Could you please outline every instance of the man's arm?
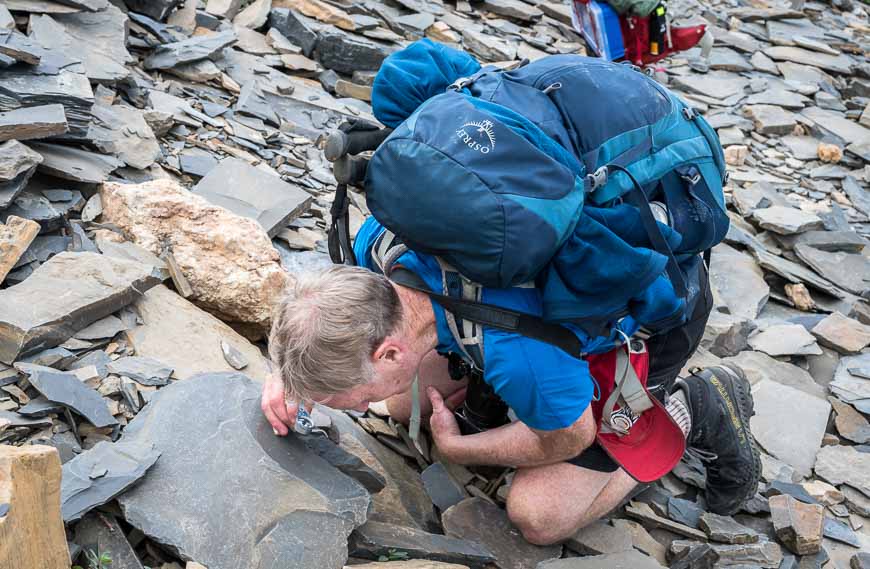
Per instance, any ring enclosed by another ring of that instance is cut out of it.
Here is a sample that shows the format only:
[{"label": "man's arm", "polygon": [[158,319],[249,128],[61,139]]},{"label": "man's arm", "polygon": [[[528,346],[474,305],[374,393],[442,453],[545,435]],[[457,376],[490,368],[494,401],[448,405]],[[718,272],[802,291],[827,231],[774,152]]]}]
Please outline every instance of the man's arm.
[{"label": "man's arm", "polygon": [[595,427],[591,407],[587,409],[576,422],[567,428],[551,431],[533,430],[521,422],[517,422],[474,435],[461,435],[452,411],[446,407],[439,393],[431,388],[428,393],[433,407],[433,412],[430,422],[433,436],[440,452],[449,460],[458,464],[479,464],[521,467],[538,466],[565,461],[577,455],[595,440]]}]

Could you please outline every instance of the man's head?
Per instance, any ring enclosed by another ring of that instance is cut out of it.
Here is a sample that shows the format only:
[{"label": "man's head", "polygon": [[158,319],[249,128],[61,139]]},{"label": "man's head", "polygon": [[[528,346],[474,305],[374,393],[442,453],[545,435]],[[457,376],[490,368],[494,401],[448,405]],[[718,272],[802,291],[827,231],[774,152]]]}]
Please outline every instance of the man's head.
[{"label": "man's head", "polygon": [[287,397],[296,401],[317,401],[336,408],[364,410],[369,402],[381,400],[406,390],[410,383],[420,358],[412,350],[412,339],[403,320],[403,307],[395,287],[383,276],[358,267],[335,266],[319,273],[300,275],[276,308],[269,343],[270,357],[284,386]]}]

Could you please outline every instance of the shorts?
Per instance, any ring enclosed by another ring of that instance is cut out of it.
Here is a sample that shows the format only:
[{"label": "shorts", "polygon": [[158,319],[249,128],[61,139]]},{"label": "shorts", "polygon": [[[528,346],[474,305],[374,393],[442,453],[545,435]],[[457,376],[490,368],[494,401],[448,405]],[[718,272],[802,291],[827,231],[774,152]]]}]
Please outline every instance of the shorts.
[{"label": "shorts", "polygon": [[[703,263],[699,263],[699,270],[703,271],[700,281],[705,290],[702,297],[698,301],[688,323],[662,334],[651,337],[647,342],[650,366],[647,384],[649,392],[664,403],[667,395],[671,393],[674,383],[680,372],[697,348],[703,336],[708,318],[713,306],[713,301],[706,268]],[[598,472],[614,472],[619,468],[618,464],[610,458],[600,445],[594,443],[579,455],[566,462]]]}]

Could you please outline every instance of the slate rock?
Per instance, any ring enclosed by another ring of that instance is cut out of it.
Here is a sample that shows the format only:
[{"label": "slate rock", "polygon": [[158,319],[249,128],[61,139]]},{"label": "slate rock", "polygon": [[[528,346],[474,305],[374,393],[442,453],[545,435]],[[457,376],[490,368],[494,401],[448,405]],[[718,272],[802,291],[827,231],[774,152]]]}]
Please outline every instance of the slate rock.
[{"label": "slate rock", "polygon": [[815,465],[816,475],[834,485],[847,484],[862,492],[865,496],[870,497],[870,453],[860,452],[854,447],[842,446],[825,446],[819,451]]},{"label": "slate rock", "polygon": [[64,521],[68,523],[77,520],[94,508],[110,501],[125,491],[142,478],[161,456],[160,450],[155,448],[150,442],[126,440],[114,443],[103,441],[64,464],[61,491],[61,509]]},{"label": "slate rock", "polygon": [[870,569],[870,552],[859,552],[854,555],[850,560],[850,565],[851,569]]},{"label": "slate rock", "polygon": [[441,462],[436,462],[421,472],[421,477],[427,493],[432,500],[433,504],[443,512],[452,506],[464,500],[467,496],[466,492],[463,486],[453,478],[447,468]]},{"label": "slate rock", "polygon": [[178,155],[181,171],[186,174],[198,177],[203,177],[216,168],[219,162],[213,154],[200,148],[186,148]]},{"label": "slate rock", "polygon": [[661,569],[662,565],[653,559],[637,551],[626,551],[617,553],[595,556],[578,557],[546,561],[539,564],[536,569],[599,569],[605,567],[611,569]]},{"label": "slate rock", "polygon": [[[207,567],[248,567],[280,565],[290,560],[302,567],[341,568],[347,557],[345,545],[349,531],[365,521],[370,499],[362,485],[342,474],[309,450],[299,437],[275,437],[259,407],[261,387],[240,374],[213,373],[200,375],[161,389],[126,428],[121,443],[152,444],[162,456],[141,483],[118,497],[126,521],[159,543],[169,547],[184,559],[196,559]],[[245,500],[226,500],[227,488],[244,488]]]},{"label": "slate rock", "polygon": [[841,299],[846,295],[831,282],[804,266],[784,258],[753,248],[752,253],[761,267],[774,273],[795,284],[802,284]]},{"label": "slate rock", "polygon": [[340,73],[349,75],[358,70],[377,70],[383,61],[390,53],[392,49],[383,44],[351,34],[337,28],[319,30],[318,35],[316,56],[318,61],[325,67]]},{"label": "slate rock", "polygon": [[36,74],[16,69],[4,71],[0,77],[0,111],[10,111],[23,108],[57,104],[63,105],[69,130],[59,138],[74,140],[86,140],[91,117],[90,110],[94,102],[93,90],[87,77],[83,74],[65,69],[59,71],[55,74]]},{"label": "slate rock", "polygon": [[52,414],[62,414],[64,410],[64,405],[49,400],[41,395],[31,399],[28,403],[17,410],[17,413],[25,417],[32,418],[41,418],[46,417]]},{"label": "slate rock", "polygon": [[234,31],[228,30],[213,34],[196,36],[189,39],[158,46],[145,61],[144,65],[146,69],[169,69],[181,64],[190,63],[210,58],[225,48],[235,43],[238,39]]},{"label": "slate rock", "polygon": [[129,166],[139,169],[147,168],[161,156],[161,151],[154,134],[141,111],[132,107],[117,105],[111,106],[95,105],[92,110],[94,118],[89,131],[89,137],[94,145],[104,154],[112,154]]},{"label": "slate rock", "polygon": [[473,567],[480,567],[495,561],[495,555],[481,544],[447,536],[427,533],[417,529],[370,521],[358,528],[351,534],[348,549],[351,556],[366,559],[377,559],[381,556],[388,556],[391,550],[407,552],[409,559],[427,559],[452,563],[461,563]]},{"label": "slate rock", "polygon": [[573,551],[582,555],[598,555],[616,553],[632,550],[634,545],[631,532],[626,525],[611,525],[610,520],[602,519],[593,522],[582,528],[565,542],[566,547]]},{"label": "slate rock", "polygon": [[225,208],[238,215],[256,220],[270,236],[274,236],[291,221],[306,211],[314,199],[311,195],[297,186],[285,182],[278,177],[264,172],[237,158],[225,158],[213,169],[193,188],[192,192],[203,197],[211,203]]},{"label": "slate rock", "polygon": [[835,284],[848,291],[858,295],[863,295],[870,287],[870,263],[864,255],[841,252],[829,253],[807,245],[796,244],[794,250],[798,258],[820,274]]},{"label": "slate rock", "polygon": [[842,188],[855,208],[866,215],[870,215],[870,196],[858,183],[853,176],[846,176],[842,182]]},{"label": "slate rock", "polygon": [[496,565],[503,569],[519,569],[532,568],[542,561],[560,557],[562,552],[562,545],[538,546],[528,543],[511,523],[505,510],[482,498],[473,497],[464,500],[446,510],[442,516],[442,522],[447,536],[475,542],[491,552],[496,559]]},{"label": "slate rock", "polygon": [[788,495],[771,496],[769,501],[772,522],[778,539],[791,551],[799,555],[817,554],[821,550],[824,516],[824,507],[819,504],[805,504]]},{"label": "slate rock", "polygon": [[124,163],[112,157],[69,146],[36,142],[30,143],[30,147],[42,156],[43,160],[38,167],[40,171],[52,176],[63,179],[87,183],[99,183],[105,181],[111,172],[124,165]]},{"label": "slate rock", "polygon": [[24,190],[39,164],[43,161],[42,156],[16,140],[10,140],[0,145],[0,210],[8,208],[16,197]]},{"label": "slate rock", "polygon": [[831,135],[845,144],[860,143],[866,143],[870,138],[870,130],[853,121],[847,119],[843,114],[814,107],[807,107],[801,111],[801,115],[822,132]]},{"label": "slate rock", "polygon": [[121,308],[159,282],[151,267],[90,253],[61,253],[42,265],[23,283],[0,291],[0,362],[11,363],[20,356],[60,344],[91,323]]},{"label": "slate rock", "polygon": [[296,45],[300,46],[304,55],[309,58],[318,41],[318,31],[321,25],[294,10],[286,8],[272,8],[269,17],[269,27],[276,29],[285,37]]},{"label": "slate rock", "polygon": [[6,224],[0,224],[0,284],[4,281],[9,272],[14,268],[22,256],[36,237],[40,230],[39,224],[31,220],[27,220],[11,215],[6,218]]},{"label": "slate rock", "polygon": [[803,485],[776,480],[770,483],[764,493],[764,496],[769,497],[781,495],[788,495],[805,504],[817,504],[820,502],[809,493]]},{"label": "slate rock", "polygon": [[32,386],[50,401],[64,405],[83,417],[96,427],[114,426],[118,423],[111,414],[106,401],[98,392],[84,383],[73,373],[57,371],[52,368],[31,364],[18,363],[18,369],[26,374]]},{"label": "slate rock", "polygon": [[98,556],[104,552],[110,552],[113,569],[145,569],[117,521],[112,515],[93,512],[87,515],[76,525],[74,541],[86,552],[92,552]]},{"label": "slate rock", "polygon": [[670,565],[671,569],[713,569],[718,558],[716,553],[707,543],[689,542],[681,540],[676,540],[671,543],[671,550],[674,554]]},{"label": "slate rock", "polygon": [[853,60],[849,57],[845,55],[831,55],[796,47],[784,46],[774,46],[764,50],[765,55],[777,61],[789,61],[794,63],[810,65],[816,67],[835,73],[844,74],[850,74],[853,66]]},{"label": "slate rock", "polygon": [[222,338],[220,341],[221,350],[225,360],[231,367],[237,370],[242,370],[248,366],[248,361],[243,353],[234,346]]},{"label": "slate rock", "polygon": [[13,25],[13,29],[0,29],[0,54],[7,56],[16,61],[31,65],[39,65],[44,50],[38,42],[34,42],[31,38],[17,31]]},{"label": "slate rock", "polygon": [[59,104],[49,104],[4,112],[0,112],[0,141],[14,140],[24,140],[45,138],[62,135],[67,132],[68,126],[63,106]]},{"label": "slate rock", "polygon": [[714,249],[710,272],[711,286],[714,292],[714,298],[718,298],[719,302],[727,306],[731,315],[753,321],[769,298],[770,288],[764,280],[762,272],[755,261],[748,255],[738,251],[725,244],[721,244]]},{"label": "slate rock", "polygon": [[870,343],[870,328],[853,319],[849,318],[838,312],[834,312],[816,325],[812,330],[813,335],[817,337],[821,344],[836,350],[844,354],[854,354],[859,352]]},{"label": "slate rock", "polygon": [[667,513],[669,518],[677,522],[693,528],[698,529],[701,517],[704,512],[702,508],[695,502],[679,498],[669,497],[667,507]]},{"label": "slate rock", "polygon": [[829,517],[824,518],[824,537],[859,548],[861,547],[861,541],[854,531],[846,524]]},{"label": "slate rock", "polygon": [[862,354],[863,355],[845,357],[841,359],[832,381],[829,385],[831,392],[842,401],[852,405],[864,414],[870,414],[870,355]]},{"label": "slate rock", "polygon": [[749,105],[744,107],[744,113],[754,121],[755,131],[764,135],[787,135],[792,133],[797,122],[794,114],[787,111],[778,106],[760,104],[762,105]]},{"label": "slate rock", "polygon": [[154,359],[140,356],[128,356],[110,362],[106,367],[110,373],[127,377],[142,385],[151,386],[163,386],[169,383],[173,369]]},{"label": "slate rock", "polygon": [[822,229],[822,220],[814,214],[807,213],[799,209],[781,206],[774,206],[772,207],[755,210],[753,213],[753,217],[758,223],[762,227],[783,235],[789,235],[799,233],[813,229]]},{"label": "slate rock", "polygon": [[517,51],[513,45],[499,39],[488,34],[478,31],[471,27],[466,27],[461,30],[463,45],[469,52],[485,61],[510,61],[515,59]]},{"label": "slate rock", "polygon": [[355,480],[373,495],[382,491],[387,486],[385,477],[369,466],[356,455],[342,448],[326,436],[319,433],[313,433],[308,435],[298,435],[307,447],[314,453],[342,473]]},{"label": "slate rock", "polygon": [[754,350],[763,352],[771,356],[798,355],[820,355],[822,352],[813,336],[801,325],[784,323],[770,326],[749,338],[748,343]]},{"label": "slate rock", "polygon": [[835,423],[838,433],[843,437],[858,444],[865,444],[870,443],[870,423],[861,414],[848,404],[844,403],[833,397],[828,398],[836,414]]},{"label": "slate rock", "polygon": [[143,14],[158,21],[164,21],[169,14],[179,5],[181,4],[183,0],[124,0],[124,4],[132,11]]},{"label": "slate rock", "polygon": [[728,516],[724,516],[705,511],[700,517],[699,524],[700,527],[712,541],[731,544],[740,544],[755,543],[759,541],[759,536],[757,532],[737,522],[732,518]]},{"label": "slate rock", "polygon": [[688,92],[703,95],[717,99],[726,99],[735,95],[742,94],[745,88],[749,84],[749,80],[724,71],[715,71],[704,75],[696,74],[674,77],[673,82],[675,86]]},{"label": "slate rock", "polygon": [[782,551],[779,545],[770,541],[760,541],[755,543],[730,545],[722,544],[713,544],[712,548],[718,556],[718,562],[717,567],[738,566],[770,568],[778,568],[782,560]]},{"label": "slate rock", "polygon": [[[776,383],[770,380],[764,380],[753,386],[752,390],[756,413],[750,420],[751,431],[758,442],[767,452],[790,465],[802,476],[809,476],[824,434],[830,412],[830,405],[827,401],[794,388]],[[789,433],[788,438],[781,435],[785,432]]]}]

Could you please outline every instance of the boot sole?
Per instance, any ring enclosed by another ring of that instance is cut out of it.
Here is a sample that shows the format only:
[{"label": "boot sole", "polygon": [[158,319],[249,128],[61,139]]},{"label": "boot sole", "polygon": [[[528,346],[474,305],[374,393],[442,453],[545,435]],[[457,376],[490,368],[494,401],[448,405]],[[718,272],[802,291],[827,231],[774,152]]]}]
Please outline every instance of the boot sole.
[{"label": "boot sole", "polygon": [[761,476],[761,466],[760,450],[751,432],[750,425],[750,418],[755,415],[754,401],[751,395],[751,385],[741,370],[725,365],[715,367],[709,370],[715,369],[724,371],[732,381],[730,383],[733,387],[732,396],[735,400],[744,435],[751,448],[752,460],[751,474],[753,482],[750,492],[743,496],[732,511],[721,513],[725,515],[731,515],[737,512],[749,500],[755,496]]}]

